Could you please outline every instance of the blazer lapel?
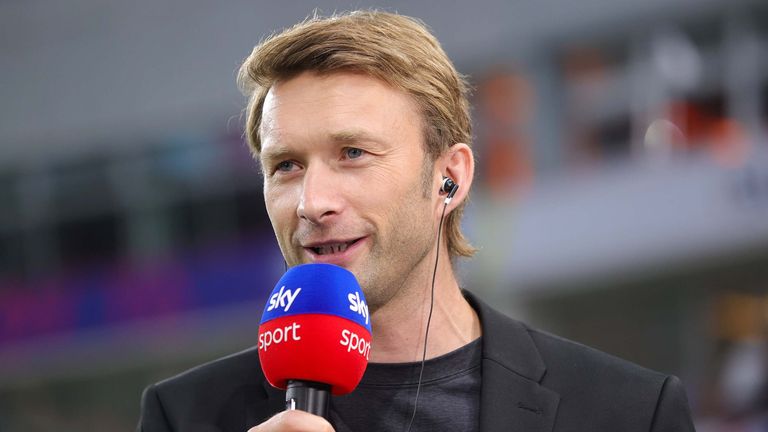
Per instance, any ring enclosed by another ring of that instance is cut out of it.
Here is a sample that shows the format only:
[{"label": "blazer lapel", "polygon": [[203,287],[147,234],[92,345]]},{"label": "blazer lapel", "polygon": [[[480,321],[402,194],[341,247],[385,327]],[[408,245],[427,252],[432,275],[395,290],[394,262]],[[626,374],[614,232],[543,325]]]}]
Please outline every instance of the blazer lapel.
[{"label": "blazer lapel", "polygon": [[549,432],[553,429],[560,397],[557,393],[539,384],[546,371],[546,367],[524,325],[503,315],[492,309],[469,293],[463,293],[478,314],[482,323],[483,335],[482,383],[480,413],[480,432],[520,431],[531,432]]}]

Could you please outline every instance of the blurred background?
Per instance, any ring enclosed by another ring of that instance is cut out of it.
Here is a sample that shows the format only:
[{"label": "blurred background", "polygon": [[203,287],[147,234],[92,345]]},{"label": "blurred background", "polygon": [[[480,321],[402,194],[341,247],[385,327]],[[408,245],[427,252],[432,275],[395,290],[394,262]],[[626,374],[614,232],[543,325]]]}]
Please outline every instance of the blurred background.
[{"label": "blurred background", "polygon": [[367,2],[150,1],[0,1],[0,431],[129,431],[136,426],[142,387],[200,363],[253,345],[265,297],[282,272],[282,262],[263,205],[260,176],[241,137],[243,99],[233,82],[240,62],[260,39],[308,16],[316,7],[324,14],[362,7],[377,7],[419,17],[431,27],[460,71],[472,81],[478,171],[464,227],[481,252],[459,268],[466,287],[514,316],[551,331],[684,379],[699,431],[768,431],[768,4],[762,1],[690,0],[598,1]]}]

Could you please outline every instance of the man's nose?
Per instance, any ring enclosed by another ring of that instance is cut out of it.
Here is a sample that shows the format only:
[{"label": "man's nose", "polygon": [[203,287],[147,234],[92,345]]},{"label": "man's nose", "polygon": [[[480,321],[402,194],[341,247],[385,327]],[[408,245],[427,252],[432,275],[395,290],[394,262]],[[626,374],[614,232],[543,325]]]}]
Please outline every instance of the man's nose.
[{"label": "man's nose", "polygon": [[329,218],[331,218],[339,213],[341,209],[341,203],[340,184],[338,184],[338,178],[332,170],[317,168],[314,169],[310,168],[305,173],[303,180],[302,192],[299,204],[297,209],[297,213],[300,218],[317,225],[327,222]]}]

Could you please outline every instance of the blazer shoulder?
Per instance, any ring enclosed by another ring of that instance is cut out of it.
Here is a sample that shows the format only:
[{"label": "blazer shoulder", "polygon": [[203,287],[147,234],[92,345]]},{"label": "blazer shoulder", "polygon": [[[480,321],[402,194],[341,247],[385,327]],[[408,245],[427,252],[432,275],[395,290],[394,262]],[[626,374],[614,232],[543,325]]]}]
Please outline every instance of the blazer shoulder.
[{"label": "blazer shoulder", "polygon": [[142,398],[142,407],[138,430],[149,431],[182,431],[215,430],[229,431],[244,430],[249,422],[255,424],[270,414],[270,409],[256,349],[251,348],[201,365],[147,387]]},{"label": "blazer shoulder", "polygon": [[611,382],[618,383],[627,383],[628,388],[649,387],[660,390],[667,376],[579,343],[539,330],[497,311],[478,299],[466,290],[464,295],[480,316],[484,334],[484,357],[495,361],[523,376],[547,386],[551,385],[567,391],[570,387],[590,388]]},{"label": "blazer shoulder", "polygon": [[497,362],[523,376],[536,382],[551,383],[566,389],[571,384],[589,387],[602,381],[595,381],[593,376],[598,375],[625,380],[638,380],[660,388],[666,376],[590,347],[534,328],[497,311],[476,298],[470,292],[465,292],[465,296],[479,314],[483,326],[484,346],[484,357]]},{"label": "blazer shoulder", "polygon": [[578,418],[588,423],[591,430],[602,430],[599,425],[622,425],[616,430],[635,431],[659,430],[693,431],[688,403],[683,386],[676,377],[654,371],[587,346],[540,331],[529,329],[530,334],[535,341],[548,368],[541,383],[560,394],[560,411],[563,417],[571,419]]},{"label": "blazer shoulder", "polygon": [[[557,431],[609,431],[619,430],[624,432],[655,431],[693,431],[684,390],[678,378],[656,372],[582,344],[531,327],[494,310],[467,291],[464,295],[479,314],[483,327],[483,344],[484,364],[500,364],[503,368],[489,368],[492,376],[484,371],[484,385],[513,376],[524,377],[532,387],[541,386],[557,398]],[[507,381],[511,387],[523,381],[514,379]],[[500,389],[494,396],[502,395],[504,391]]]},{"label": "blazer shoulder", "polygon": [[185,390],[202,385],[207,386],[214,383],[218,386],[226,385],[227,383],[238,384],[249,382],[253,383],[263,381],[257,350],[253,347],[245,350],[199,365],[156,383],[155,388],[161,393],[171,390]]},{"label": "blazer shoulder", "polygon": [[577,342],[526,326],[540,353],[547,366],[545,380],[551,382],[555,379],[561,383],[583,386],[589,384],[596,385],[611,383],[615,389],[617,383],[622,383],[634,391],[644,388],[651,388],[656,396],[669,376],[646,368],[631,362]]}]

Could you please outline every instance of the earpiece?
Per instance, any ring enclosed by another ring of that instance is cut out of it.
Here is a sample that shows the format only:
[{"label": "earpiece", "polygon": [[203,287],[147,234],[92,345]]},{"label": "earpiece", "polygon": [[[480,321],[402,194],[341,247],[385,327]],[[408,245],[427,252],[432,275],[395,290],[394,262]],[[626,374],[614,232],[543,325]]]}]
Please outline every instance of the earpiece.
[{"label": "earpiece", "polygon": [[440,190],[441,193],[446,193],[447,195],[445,200],[445,204],[449,204],[459,187],[459,185],[454,182],[451,178],[444,176],[442,184]]}]

